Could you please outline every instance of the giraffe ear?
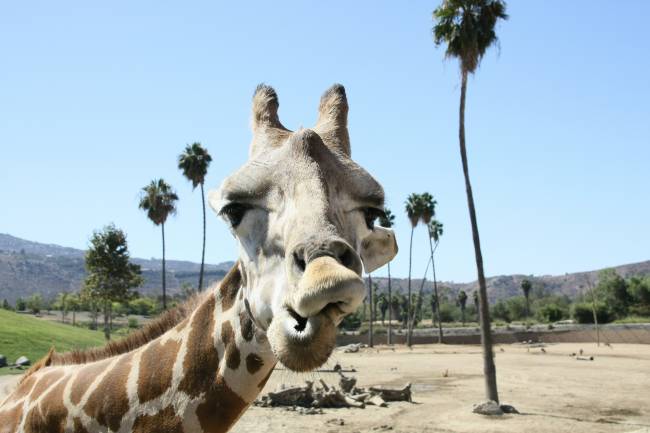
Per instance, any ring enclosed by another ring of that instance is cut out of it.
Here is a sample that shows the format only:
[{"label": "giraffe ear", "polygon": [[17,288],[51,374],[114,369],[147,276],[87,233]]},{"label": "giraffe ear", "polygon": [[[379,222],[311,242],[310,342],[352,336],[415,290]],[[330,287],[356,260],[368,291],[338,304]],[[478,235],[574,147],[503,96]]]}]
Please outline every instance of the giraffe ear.
[{"label": "giraffe ear", "polygon": [[341,84],[334,84],[321,97],[319,108],[319,117],[316,125],[314,129],[321,137],[327,146],[349,157],[351,153],[349,136],[347,127],[348,105],[345,89]]},{"label": "giraffe ear", "polygon": [[362,241],[361,253],[361,257],[364,267],[366,273],[370,273],[391,261],[396,255],[398,251],[398,247],[394,233],[391,229],[375,226],[371,234]]},{"label": "giraffe ear", "polygon": [[271,87],[265,84],[261,84],[257,86],[254,94],[252,104],[252,118],[251,123],[253,134],[253,138],[250,149],[250,154],[254,155],[260,150],[273,143],[286,134],[288,131],[281,123],[278,116],[279,103],[276,91]]}]

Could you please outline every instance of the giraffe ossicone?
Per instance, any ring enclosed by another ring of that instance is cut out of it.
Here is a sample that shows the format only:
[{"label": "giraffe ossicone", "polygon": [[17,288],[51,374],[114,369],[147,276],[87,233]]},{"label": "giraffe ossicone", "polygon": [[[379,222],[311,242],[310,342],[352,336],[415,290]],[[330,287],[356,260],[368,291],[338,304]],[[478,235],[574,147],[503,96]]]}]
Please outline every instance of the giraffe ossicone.
[{"label": "giraffe ossicone", "polygon": [[227,221],[239,245],[239,260],[220,284],[125,339],[100,349],[62,354],[51,352],[25,375],[18,387],[0,405],[0,433],[29,432],[227,432],[263,388],[278,361],[293,371],[310,371],[324,364],[335,346],[336,328],[344,316],[356,310],[366,295],[361,272],[371,272],[391,260],[398,251],[393,231],[373,225],[383,211],[384,195],[381,185],[352,159],[347,124],[348,105],[344,87],[335,84],[321,96],[318,121],[314,129],[287,130],[279,120],[277,94],[270,86],[259,85],[253,97],[252,118],[253,137],[247,162],[209,195],[210,206]]}]

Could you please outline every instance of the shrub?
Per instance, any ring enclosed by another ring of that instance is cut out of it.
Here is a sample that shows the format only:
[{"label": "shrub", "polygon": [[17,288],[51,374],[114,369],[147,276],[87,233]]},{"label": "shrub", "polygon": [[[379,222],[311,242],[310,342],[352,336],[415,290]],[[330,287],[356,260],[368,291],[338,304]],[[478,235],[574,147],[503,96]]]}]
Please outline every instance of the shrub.
[{"label": "shrub", "polygon": [[128,320],[128,328],[133,329],[135,329],[139,327],[139,323],[136,317],[129,317]]},{"label": "shrub", "polygon": [[[594,323],[593,316],[592,303],[577,303],[573,305],[572,316],[578,323],[585,324]],[[596,315],[599,323],[609,323],[614,318],[605,304],[599,303],[596,306]]]},{"label": "shrub", "polygon": [[442,303],[440,307],[440,317],[442,322],[454,322],[459,320],[460,314],[459,309],[449,304]]},{"label": "shrub", "polygon": [[346,316],[342,321],[339,326],[342,329],[351,331],[358,330],[362,324],[361,317],[359,310],[353,313]]},{"label": "shrub", "polygon": [[539,317],[544,321],[549,323],[558,321],[562,319],[564,315],[563,311],[560,307],[555,304],[549,304],[542,307],[538,312]]},{"label": "shrub", "polygon": [[492,314],[495,319],[499,319],[507,323],[511,323],[511,318],[509,309],[504,301],[498,301],[492,308]]}]

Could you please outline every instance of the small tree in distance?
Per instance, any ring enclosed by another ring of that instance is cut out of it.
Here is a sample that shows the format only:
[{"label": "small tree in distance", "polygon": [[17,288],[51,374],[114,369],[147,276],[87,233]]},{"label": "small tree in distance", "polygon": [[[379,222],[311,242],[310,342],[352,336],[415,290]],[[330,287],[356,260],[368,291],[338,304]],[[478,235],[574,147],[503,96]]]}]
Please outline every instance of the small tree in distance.
[{"label": "small tree in distance", "polygon": [[85,257],[87,276],[84,282],[83,290],[87,298],[100,304],[104,313],[104,332],[106,339],[110,339],[110,319],[112,307],[112,302],[126,302],[134,296],[133,289],[139,286],[143,281],[139,265],[130,263],[130,257],[125,233],[113,225],[107,225],[103,230],[94,232],[90,240],[90,245]]}]

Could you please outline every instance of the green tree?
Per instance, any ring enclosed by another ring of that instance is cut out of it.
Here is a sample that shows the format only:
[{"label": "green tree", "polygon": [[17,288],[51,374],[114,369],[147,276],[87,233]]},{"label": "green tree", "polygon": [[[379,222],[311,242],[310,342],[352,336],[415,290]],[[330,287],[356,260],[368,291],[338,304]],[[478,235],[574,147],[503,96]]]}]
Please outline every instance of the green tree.
[{"label": "green tree", "polygon": [[76,314],[80,309],[81,303],[79,295],[75,293],[73,293],[68,296],[67,301],[68,307],[71,312],[72,310],[72,325],[75,326],[76,324]]},{"label": "green tree", "polygon": [[[438,247],[440,239],[444,232],[442,223],[436,219],[432,219],[427,225],[431,257],[433,279],[434,287],[434,294],[436,298],[436,308],[439,309],[441,304],[439,297],[439,293],[436,274],[435,259],[435,253]],[[438,329],[439,333],[438,342],[439,344],[443,343],[443,338],[442,323],[439,319],[438,324]],[[438,310],[438,317],[440,317],[440,313]],[[431,246],[433,241],[433,247]]]},{"label": "green tree", "polygon": [[203,238],[201,264],[198,287],[198,290],[201,291],[203,287],[204,266],[205,258],[206,232],[206,212],[204,190],[204,183],[208,168],[212,159],[207,151],[200,143],[196,142],[190,145],[187,145],[184,151],[178,158],[178,168],[182,170],[183,174],[192,184],[194,189],[200,185],[202,202],[203,220]]},{"label": "green tree", "polygon": [[[439,225],[439,231],[432,232],[432,228],[431,223],[436,220],[431,219],[435,216],[437,201],[427,191],[420,196],[422,209],[421,216],[421,220],[427,228],[427,236],[430,248],[430,261],[432,264],[432,269],[434,285],[434,295],[438,298],[436,304],[438,308],[440,304],[439,299],[436,276],[434,254],[438,246],[439,237],[442,233],[442,224],[436,221],[433,228],[437,230]],[[438,332],[438,342],[440,345],[443,341],[443,334],[442,325],[439,321]],[[434,249],[433,240],[435,237],[435,247]],[[419,296],[422,296],[421,291]]]},{"label": "green tree", "polygon": [[614,316],[620,318],[624,317],[628,314],[628,310],[633,300],[628,290],[628,283],[613,269],[607,269],[600,271],[596,288],[596,295],[598,299],[608,305],[611,312]]},{"label": "green tree", "polygon": [[43,306],[44,301],[40,293],[37,293],[32,295],[27,299],[26,303],[26,307],[30,310],[32,314],[39,314]]},{"label": "green tree", "polygon": [[110,325],[112,310],[112,302],[122,302],[127,301],[134,296],[133,289],[139,286],[143,281],[139,265],[130,263],[130,257],[125,233],[113,225],[108,225],[100,231],[95,231],[90,240],[90,245],[85,257],[85,263],[87,274],[84,284],[83,290],[88,299],[96,301],[102,306],[104,314],[104,332],[106,339],[110,339]]},{"label": "green tree", "polygon": [[146,212],[149,219],[157,226],[161,225],[162,241],[162,289],[163,309],[167,309],[166,288],[166,271],[165,248],[165,223],[168,217],[176,212],[176,204],[178,197],[169,184],[162,179],[150,181],[150,184],[142,188],[142,193],[139,204],[139,208]]},{"label": "green tree", "polygon": [[59,310],[61,313],[61,320],[64,324],[67,315],[69,306],[67,301],[70,294],[66,292],[59,292],[54,304],[54,308]]},{"label": "green tree", "polygon": [[462,324],[465,325],[465,317],[466,305],[468,297],[465,291],[461,290],[458,295],[457,300],[459,306],[461,311]]},{"label": "green tree", "polygon": [[12,310],[12,308],[7,300],[8,299],[3,299],[2,305],[2,309],[8,310]]},{"label": "green tree", "polygon": [[490,325],[489,308],[477,220],[469,173],[465,137],[465,107],[468,75],[474,73],[487,50],[498,41],[495,27],[499,19],[507,19],[505,2],[498,0],[443,0],[442,4],[433,12],[434,26],[433,31],[434,41],[437,46],[446,45],[445,57],[458,59],[461,73],[461,89],[459,113],[459,143],[475,252],[479,287],[479,301],[481,337],[483,347],[484,371],[486,382],[486,395],[489,400],[499,402]]},{"label": "green tree", "polygon": [[[385,208],[383,215],[380,215],[379,222],[380,226],[387,228],[392,228],[394,224],[395,217],[389,208]],[[388,325],[387,340],[387,344],[392,344],[392,319],[393,307],[388,308]],[[388,303],[390,304],[392,301],[392,287],[390,262],[387,263],[388,279]],[[382,323],[383,321],[383,315],[382,317]]]},{"label": "green tree", "polygon": [[526,302],[526,319],[527,321],[530,316],[530,294],[532,287],[531,281],[527,279],[523,279],[521,283],[521,288],[524,294],[524,295]]},{"label": "green tree", "polygon": [[412,344],[411,339],[412,327],[410,318],[412,309],[410,304],[412,291],[411,287],[412,277],[412,250],[414,230],[420,221],[422,212],[422,204],[421,195],[414,193],[409,195],[405,204],[405,210],[411,224],[411,229],[409,253],[409,263],[408,286],[407,302],[408,304],[406,312],[407,318],[406,317],[407,333],[407,346],[411,347]]},{"label": "green tree", "polygon": [[384,293],[380,293],[377,297],[377,304],[380,312],[382,325],[385,325],[385,319],[386,313],[388,310],[388,300],[385,294]]},{"label": "green tree", "polygon": [[21,297],[18,297],[16,301],[16,311],[25,311],[27,307],[26,305],[26,301]]}]

